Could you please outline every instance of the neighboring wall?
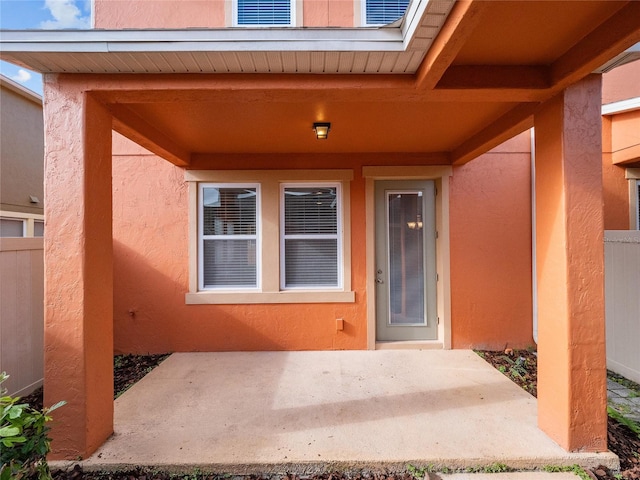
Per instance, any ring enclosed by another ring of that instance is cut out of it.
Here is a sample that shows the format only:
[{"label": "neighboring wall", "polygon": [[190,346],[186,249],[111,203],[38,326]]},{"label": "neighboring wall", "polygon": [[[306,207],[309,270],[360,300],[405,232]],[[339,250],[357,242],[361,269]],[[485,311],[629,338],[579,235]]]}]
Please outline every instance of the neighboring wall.
[{"label": "neighboring wall", "polygon": [[605,231],[605,279],[606,315],[607,364],[608,368],[640,384],[640,349],[638,345],[640,337],[640,301],[638,295],[638,289],[640,285],[640,231]]},{"label": "neighboring wall", "polygon": [[531,206],[531,136],[527,131],[466,165],[454,168],[451,184],[451,264],[453,343],[454,348],[502,349],[506,347],[519,348],[533,345],[532,331]]},{"label": "neighboring wall", "polygon": [[640,61],[635,61],[616,68],[604,75],[602,94],[602,103],[605,105],[633,98],[640,97]]},{"label": "neighboring wall", "polygon": [[3,386],[8,389],[9,394],[20,396],[28,394],[43,383],[43,297],[44,293],[43,238],[0,238],[0,372],[5,371],[11,376]]},{"label": "neighboring wall", "polygon": [[605,230],[625,230],[636,226],[630,222],[630,199],[634,192],[629,180],[625,176],[625,169],[631,167],[640,167],[640,60],[612,70],[604,76],[602,95],[603,106],[607,112],[603,117],[603,177],[605,214],[604,216]]},{"label": "neighboring wall", "polygon": [[[43,166],[44,144],[42,102],[40,97],[4,76],[0,76],[0,210],[36,214],[43,214]],[[37,198],[38,202],[32,202],[31,196]]]}]

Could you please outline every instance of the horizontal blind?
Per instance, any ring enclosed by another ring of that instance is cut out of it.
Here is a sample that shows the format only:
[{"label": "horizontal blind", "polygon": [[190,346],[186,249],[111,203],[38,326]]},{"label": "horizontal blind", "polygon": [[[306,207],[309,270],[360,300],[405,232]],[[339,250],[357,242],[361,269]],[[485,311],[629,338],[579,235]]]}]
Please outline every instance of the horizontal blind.
[{"label": "horizontal blind", "polygon": [[338,281],[337,258],[337,239],[285,239],[285,249],[286,287],[315,286],[337,286]]},{"label": "horizontal blind", "polygon": [[256,240],[204,240],[203,255],[204,259],[203,266],[204,287],[256,287]]},{"label": "horizontal blind", "polygon": [[338,213],[339,209],[338,202],[337,187],[315,186],[284,187],[284,288],[307,287],[338,287]]},{"label": "horizontal blind", "polygon": [[257,287],[257,263],[256,259],[257,237],[257,188],[203,186],[201,192],[201,226],[202,230],[201,263],[203,284],[203,288],[246,287]]},{"label": "horizontal blind", "polygon": [[238,25],[287,25],[291,24],[291,0],[238,0],[237,3],[238,10],[237,15],[237,21]]},{"label": "horizontal blind", "polygon": [[306,234],[337,234],[336,193],[336,188],[285,188],[285,235]]},{"label": "horizontal blind", "polygon": [[392,23],[404,15],[409,2],[409,0],[366,0],[366,23],[371,25]]}]

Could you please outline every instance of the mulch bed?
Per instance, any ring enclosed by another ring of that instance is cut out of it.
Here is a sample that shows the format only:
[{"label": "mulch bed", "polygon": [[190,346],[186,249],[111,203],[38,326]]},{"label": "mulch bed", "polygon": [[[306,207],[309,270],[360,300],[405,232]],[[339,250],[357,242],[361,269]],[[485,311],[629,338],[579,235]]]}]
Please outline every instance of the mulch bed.
[{"label": "mulch bed", "polygon": [[[621,472],[612,472],[602,467],[588,471],[591,477],[598,480],[640,480],[640,438],[626,426],[619,423],[610,417],[608,423],[608,448],[620,457]],[[477,353],[513,381],[533,395],[537,396],[537,355],[533,350],[508,350],[498,352],[482,351]],[[195,480],[229,480],[229,475],[209,475],[202,473],[197,474],[179,475],[142,468],[114,473],[100,472],[83,472],[80,466],[76,465],[71,471],[53,471],[53,480]],[[114,357],[114,390],[116,398],[144,376],[168,356],[169,355],[124,355]],[[372,473],[351,474],[337,473],[308,476],[248,476],[238,477],[239,480],[416,480],[415,473],[393,474]],[[37,408],[42,408],[42,388],[22,399]],[[431,474],[427,478],[440,478],[436,475]]]}]

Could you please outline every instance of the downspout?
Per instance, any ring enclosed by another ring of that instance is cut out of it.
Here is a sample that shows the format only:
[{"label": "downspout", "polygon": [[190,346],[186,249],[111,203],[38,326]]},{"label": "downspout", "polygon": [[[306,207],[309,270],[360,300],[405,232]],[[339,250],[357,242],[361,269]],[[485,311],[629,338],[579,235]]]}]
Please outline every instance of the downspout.
[{"label": "downspout", "polygon": [[531,230],[532,234],[531,241],[532,248],[531,252],[532,266],[532,310],[533,332],[533,337],[536,344],[538,343],[538,317],[537,272],[537,259],[536,236],[536,202],[535,179],[535,161],[536,157],[535,144],[535,130],[531,127],[530,132],[531,182]]}]

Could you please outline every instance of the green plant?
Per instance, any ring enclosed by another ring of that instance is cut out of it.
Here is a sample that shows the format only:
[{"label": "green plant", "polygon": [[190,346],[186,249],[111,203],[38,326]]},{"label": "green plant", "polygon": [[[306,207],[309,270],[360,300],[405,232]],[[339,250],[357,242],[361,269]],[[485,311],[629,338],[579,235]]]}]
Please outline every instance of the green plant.
[{"label": "green plant", "polygon": [[632,420],[624,416],[621,412],[616,409],[611,407],[612,406],[607,406],[607,411],[608,415],[619,423],[628,427],[632,431],[640,438],[640,425]]},{"label": "green plant", "polygon": [[483,472],[486,473],[496,473],[509,472],[510,468],[506,465],[501,463],[493,463],[495,464],[488,465],[484,467],[483,468]]},{"label": "green plant", "polygon": [[49,430],[46,424],[52,419],[48,414],[66,403],[59,402],[51,407],[39,411],[24,403],[18,403],[21,398],[8,396],[1,384],[9,377],[4,371],[0,375],[0,443],[2,447],[0,455],[0,480],[20,480],[35,479],[46,480],[51,479],[48,465],[46,461],[46,455],[50,450],[50,440],[47,435]]},{"label": "green plant", "polygon": [[546,472],[552,473],[565,472],[571,472],[573,473],[583,480],[590,480],[592,477],[580,466],[576,464],[570,466],[563,466],[547,465],[542,469]]},{"label": "green plant", "polygon": [[424,467],[417,467],[411,464],[407,464],[407,471],[413,478],[417,480],[421,480],[424,479],[427,472],[427,469]]}]

